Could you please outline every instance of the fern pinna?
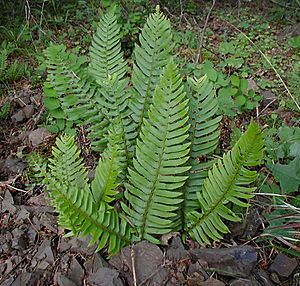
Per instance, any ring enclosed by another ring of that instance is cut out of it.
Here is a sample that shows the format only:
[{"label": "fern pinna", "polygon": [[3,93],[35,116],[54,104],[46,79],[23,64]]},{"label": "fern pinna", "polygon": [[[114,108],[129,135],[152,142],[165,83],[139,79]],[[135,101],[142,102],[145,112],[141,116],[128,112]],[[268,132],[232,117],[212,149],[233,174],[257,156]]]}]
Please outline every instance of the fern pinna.
[{"label": "fern pinna", "polygon": [[[53,204],[59,214],[59,223],[75,235],[84,235],[91,234],[92,242],[98,243],[98,251],[106,246],[110,255],[117,253],[123,246],[135,241],[145,239],[158,244],[161,235],[173,231],[182,231],[202,244],[221,239],[229,230],[223,220],[236,221],[240,218],[229,208],[233,204],[243,207],[247,205],[255,188],[253,184],[257,176],[256,171],[248,169],[259,164],[263,155],[263,143],[261,131],[255,122],[251,122],[250,126],[233,148],[220,159],[214,159],[213,154],[218,144],[220,132],[219,127],[221,117],[217,116],[218,106],[213,85],[205,76],[201,78],[190,78],[183,82],[171,53],[171,35],[170,23],[158,9],[149,18],[141,32],[140,43],[135,46],[134,59],[131,81],[127,75],[127,68],[121,51],[119,29],[115,16],[112,11],[103,16],[93,39],[89,62],[80,72],[69,61],[59,61],[59,55],[48,56],[47,62],[50,68],[49,83],[55,92],[59,93],[60,107],[66,114],[85,110],[83,119],[74,121],[75,124],[87,124],[93,150],[100,153],[101,157],[95,171],[95,177],[91,183],[87,178],[87,171],[83,165],[73,136],[63,135],[58,138],[48,164],[42,164],[37,174],[47,186]],[[63,104],[70,93],[77,98],[72,106]],[[118,193],[120,187],[125,188],[124,193]],[[66,76],[62,78],[59,72],[63,70]]]}]

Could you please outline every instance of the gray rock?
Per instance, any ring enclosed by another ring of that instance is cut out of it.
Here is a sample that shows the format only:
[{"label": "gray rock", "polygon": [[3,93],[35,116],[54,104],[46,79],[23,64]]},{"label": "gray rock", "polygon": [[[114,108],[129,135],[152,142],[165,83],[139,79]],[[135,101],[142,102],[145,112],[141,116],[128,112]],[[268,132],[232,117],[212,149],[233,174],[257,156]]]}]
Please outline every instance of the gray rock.
[{"label": "gray rock", "polygon": [[22,109],[24,114],[27,119],[31,118],[33,116],[34,112],[34,105],[30,105],[32,104],[28,105],[27,105]]},{"label": "gray rock", "polygon": [[19,224],[23,222],[23,221],[28,219],[30,216],[30,212],[27,211],[29,210],[26,210],[22,205],[20,209],[20,210],[17,215],[16,222]]},{"label": "gray rock", "polygon": [[25,119],[25,115],[23,111],[24,110],[20,110],[18,111],[11,116],[12,121],[15,122],[19,122],[19,123],[24,121]]},{"label": "gray rock", "polygon": [[27,245],[25,237],[24,230],[23,232],[20,228],[16,228],[12,231],[13,237],[12,244],[12,248],[17,249],[23,250],[27,248]]},{"label": "gray rock", "polygon": [[70,246],[71,244],[71,249],[70,249],[72,253],[79,253],[85,255],[92,255],[95,251],[97,247],[97,245],[89,245],[90,237],[88,236],[84,237],[72,237],[69,241]]},{"label": "gray rock", "polygon": [[71,247],[71,246],[66,238],[62,237],[61,237],[58,244],[58,252],[60,252],[61,253],[66,251],[70,249]]},{"label": "gray rock", "polygon": [[3,172],[10,174],[16,174],[21,172],[25,169],[26,165],[21,159],[17,158],[15,158],[9,157],[5,159],[4,162],[2,160],[0,168]]},{"label": "gray rock", "polygon": [[194,261],[200,259],[208,264],[208,268],[213,271],[220,273],[227,276],[238,277],[243,277],[247,278],[253,270],[256,264],[257,260],[257,253],[254,247],[248,246],[238,246],[234,247],[228,248],[204,249],[193,249],[189,251]]},{"label": "gray rock", "polygon": [[33,258],[31,262],[32,267],[35,267],[36,264],[38,264],[38,269],[44,269],[48,267],[48,265],[52,265],[54,262],[54,256],[53,254],[50,240],[44,240],[40,246],[39,247],[37,252]]},{"label": "gray rock", "polygon": [[95,253],[95,254],[87,258],[86,262],[84,264],[84,268],[86,269],[87,273],[94,273],[100,268],[109,266],[108,265],[108,263],[97,253]]},{"label": "gray rock", "polygon": [[200,274],[196,272],[195,271],[192,275],[192,276],[187,277],[187,281],[186,282],[188,286],[198,286],[202,284],[199,284],[205,281],[205,278]]},{"label": "gray rock", "polygon": [[84,271],[82,267],[78,261],[77,261],[76,257],[73,256],[71,259],[70,267],[68,271],[67,276],[74,282],[78,285],[82,285],[83,284],[82,281],[84,275]]},{"label": "gray rock", "polygon": [[78,286],[77,284],[72,281],[67,277],[60,272],[58,272],[55,277],[56,283],[57,284],[59,285],[57,286]]},{"label": "gray rock", "polygon": [[117,270],[104,267],[102,268],[101,268],[96,272],[88,276],[88,281],[94,285],[101,286],[124,286],[124,284],[120,278],[119,275],[118,271]]},{"label": "gray rock", "polygon": [[7,189],[5,192],[5,194],[3,200],[1,204],[1,213],[3,213],[7,211],[12,214],[15,213],[16,209],[15,205],[14,207],[14,202],[13,198],[11,194]]},{"label": "gray rock", "polygon": [[186,259],[190,257],[188,252],[184,247],[182,243],[181,238],[178,236],[177,236],[173,238],[171,244],[168,248],[166,253],[166,257],[170,260],[175,260]]},{"label": "gray rock", "polygon": [[122,249],[120,253],[115,256],[110,260],[110,264],[120,271],[126,278],[128,284],[133,285],[133,274],[132,260],[134,260],[134,269],[136,276],[137,284],[144,283],[147,285],[164,285],[164,284],[168,277],[168,272],[164,267],[163,269],[164,258],[163,254],[159,247],[146,241],[143,241],[133,246],[129,246]]},{"label": "gray rock", "polygon": [[51,214],[47,213],[43,213],[40,218],[40,221],[41,225],[45,226],[46,228],[55,233],[57,233],[57,217],[56,217]]},{"label": "gray rock", "polygon": [[48,196],[43,192],[43,193],[39,194],[41,195],[31,197],[29,198],[28,203],[31,204],[43,206],[48,206],[50,204],[50,200]]},{"label": "gray rock", "polygon": [[188,269],[188,275],[191,276],[195,276],[195,274],[197,274],[196,276],[202,275],[201,276],[203,277],[203,281],[204,280],[209,278],[209,276],[206,272],[203,267],[199,262],[198,260],[197,262],[190,265]]},{"label": "gray rock", "polygon": [[296,258],[291,258],[284,254],[280,253],[279,253],[274,260],[269,269],[270,272],[275,272],[279,274],[280,276],[284,277],[288,277],[291,275],[298,265]]},{"label": "gray rock", "polygon": [[27,285],[28,281],[29,282],[31,278],[31,273],[26,272],[22,272],[21,274],[17,276],[17,277],[14,281],[10,286],[16,286]]},{"label": "gray rock", "polygon": [[29,133],[28,137],[29,141],[32,145],[33,147],[37,147],[42,143],[43,143],[46,138],[51,134],[46,128],[39,128],[30,132]]}]

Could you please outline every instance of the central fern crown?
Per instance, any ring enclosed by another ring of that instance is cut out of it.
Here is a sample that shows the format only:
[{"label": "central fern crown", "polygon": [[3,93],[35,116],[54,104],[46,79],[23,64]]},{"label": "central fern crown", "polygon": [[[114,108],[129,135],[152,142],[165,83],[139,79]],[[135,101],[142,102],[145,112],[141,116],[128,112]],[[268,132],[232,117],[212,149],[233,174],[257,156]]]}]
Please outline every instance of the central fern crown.
[{"label": "central fern crown", "polygon": [[[92,42],[89,59],[68,52],[63,45],[52,45],[45,51],[49,73],[45,89],[45,105],[53,116],[60,113],[69,126],[86,125],[92,149],[102,155],[96,168],[94,179],[90,182],[74,137],[69,135],[62,135],[57,140],[48,163],[35,163],[37,172],[47,186],[54,206],[59,215],[59,222],[65,228],[70,230],[70,235],[92,235],[91,243],[97,243],[99,251],[106,246],[110,255],[117,253],[122,247],[134,241],[145,239],[157,244],[161,235],[174,231],[182,231],[202,244],[208,244],[213,240],[220,240],[229,230],[224,220],[235,221],[241,220],[231,209],[232,205],[246,207],[254,189],[253,184],[258,174],[250,168],[259,164],[263,154],[263,143],[261,131],[256,123],[252,122],[233,149],[217,160],[212,156],[218,144],[220,116],[216,115],[218,108],[214,86],[206,77],[182,79],[172,56],[172,35],[169,20],[158,10],[148,18],[135,47],[132,76],[121,51],[120,29],[113,11],[102,16]],[[124,192],[120,192],[120,187],[126,188]]]}]

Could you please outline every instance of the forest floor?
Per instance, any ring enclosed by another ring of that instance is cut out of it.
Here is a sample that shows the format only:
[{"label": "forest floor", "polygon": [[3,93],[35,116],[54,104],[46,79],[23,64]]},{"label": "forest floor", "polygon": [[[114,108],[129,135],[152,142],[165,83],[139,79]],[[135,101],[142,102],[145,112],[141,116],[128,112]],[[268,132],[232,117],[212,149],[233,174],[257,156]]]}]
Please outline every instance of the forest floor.
[{"label": "forest floor", "polygon": [[[294,178],[297,190],[282,194],[283,179],[273,176],[268,166],[273,165],[290,166],[300,158],[300,110],[296,107],[299,102],[300,68],[295,68],[300,59],[300,23],[293,11],[265,1],[249,3],[243,2],[239,8],[236,1],[215,5],[206,24],[205,20],[211,4],[201,5],[201,0],[183,7],[161,7],[173,24],[175,49],[183,75],[207,73],[218,84],[223,117],[219,152],[228,150],[237,140],[253,116],[265,130],[266,150],[265,164],[261,166],[257,192],[251,206],[244,214],[242,223],[230,224],[231,233],[210,248],[201,248],[188,238],[184,245],[178,232],[162,238],[165,244],[158,246],[144,241],[125,248],[118,254],[108,261],[105,252],[94,253],[95,246],[88,246],[88,238],[65,238],[63,230],[57,224],[57,217],[42,186],[35,182],[27,163],[27,156],[34,150],[48,157],[57,135],[49,131],[49,121],[43,103],[43,85],[47,75],[43,53],[50,41],[65,44],[70,49],[80,44],[83,55],[88,50],[99,7],[92,1],[83,1],[59,7],[59,13],[55,14],[49,2],[25,8],[27,14],[23,16],[24,6],[11,8],[9,2],[3,12],[3,21],[0,26],[1,51],[8,50],[8,63],[4,70],[0,70],[0,241],[0,284],[5,286],[30,285],[201,285],[265,285],[300,285],[300,209],[299,170]],[[125,24],[123,46],[129,56],[137,39],[138,27],[142,26],[150,9],[146,12],[138,8],[132,11],[124,9]],[[230,93],[233,75],[247,80],[247,91],[239,90],[239,97]],[[274,205],[278,194],[285,196],[283,201],[292,208],[283,211]],[[269,216],[281,218],[273,225]],[[293,229],[293,240],[285,231]],[[282,219],[283,215],[292,215],[292,220]],[[207,24],[202,41],[203,27]]]}]

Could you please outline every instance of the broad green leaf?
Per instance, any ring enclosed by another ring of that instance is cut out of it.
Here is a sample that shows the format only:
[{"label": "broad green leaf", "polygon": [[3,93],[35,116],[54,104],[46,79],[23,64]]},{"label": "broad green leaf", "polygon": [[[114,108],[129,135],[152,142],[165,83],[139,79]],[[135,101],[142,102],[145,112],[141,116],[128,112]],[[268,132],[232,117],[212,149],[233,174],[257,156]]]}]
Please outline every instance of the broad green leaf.
[{"label": "broad green leaf", "polygon": [[287,165],[278,164],[272,165],[269,166],[274,176],[279,182],[282,189],[284,193],[288,194],[291,193],[298,191],[298,190],[300,183],[300,156],[297,156],[296,158]]}]

